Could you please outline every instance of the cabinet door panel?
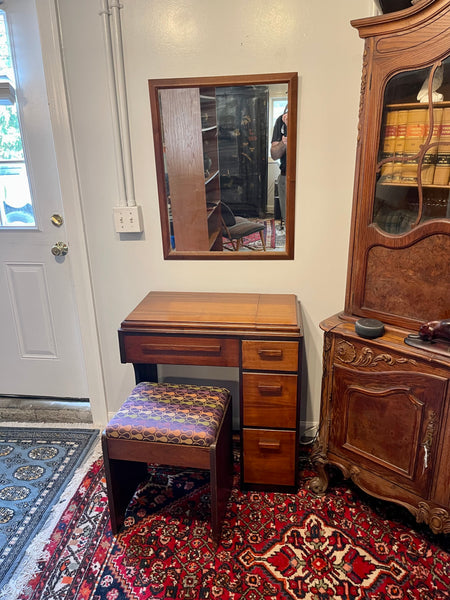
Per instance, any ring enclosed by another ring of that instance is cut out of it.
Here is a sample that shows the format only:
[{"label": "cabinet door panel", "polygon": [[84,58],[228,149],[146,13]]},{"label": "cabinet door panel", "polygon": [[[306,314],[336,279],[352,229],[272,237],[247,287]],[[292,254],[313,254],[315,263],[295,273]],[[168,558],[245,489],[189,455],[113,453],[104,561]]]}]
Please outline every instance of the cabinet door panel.
[{"label": "cabinet door panel", "polygon": [[416,493],[427,496],[434,467],[439,418],[441,409],[440,400],[444,394],[447,383],[444,378],[419,373],[403,372],[363,373],[335,365],[332,395],[333,426],[330,435],[330,449],[381,475]]},{"label": "cabinet door panel", "polygon": [[433,500],[443,506],[450,507],[450,382],[447,391],[447,398],[443,400],[445,408],[441,424],[440,439],[438,447],[438,467],[435,478],[433,493]]}]

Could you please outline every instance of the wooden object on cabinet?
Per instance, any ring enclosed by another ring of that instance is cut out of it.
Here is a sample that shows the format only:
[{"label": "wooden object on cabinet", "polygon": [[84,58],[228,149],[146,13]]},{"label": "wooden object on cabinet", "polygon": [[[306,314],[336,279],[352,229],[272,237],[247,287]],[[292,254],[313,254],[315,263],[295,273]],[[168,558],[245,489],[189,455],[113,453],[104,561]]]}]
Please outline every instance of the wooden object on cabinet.
[{"label": "wooden object on cabinet", "polygon": [[222,227],[220,215],[220,179],[217,144],[217,129],[215,92],[214,88],[186,88],[182,89],[160,89],[160,101],[164,142],[166,174],[173,230],[173,238],[176,242],[176,250],[195,251],[222,250]]},{"label": "wooden object on cabinet", "polygon": [[303,338],[300,308],[296,296],[289,294],[267,294],[155,292],[148,294],[122,323],[119,332],[121,362],[134,364],[136,383],[143,381],[157,381],[157,364],[216,366],[239,367],[241,456],[241,483],[244,488],[292,490],[298,486],[298,466],[301,365]]},{"label": "wooden object on cabinet", "polygon": [[[404,342],[408,335],[417,334],[423,322],[450,318],[450,233],[449,186],[424,186],[420,176],[425,154],[430,150],[429,139],[424,141],[417,152],[418,182],[382,182],[381,171],[384,161],[383,125],[388,110],[410,110],[419,106],[415,97],[427,75],[430,80],[440,64],[444,66],[443,103],[432,100],[430,83],[428,102],[420,106],[430,113],[450,100],[450,0],[423,0],[402,12],[353,21],[365,43],[351,233],[345,307],[344,312],[321,322],[321,328],[325,331],[320,429],[313,457],[319,473],[310,485],[318,493],[324,493],[328,484],[326,464],[335,465],[365,491],[380,498],[401,504],[436,533],[450,532],[450,351],[434,352],[432,343],[428,349],[413,348]],[[385,326],[385,334],[375,339],[364,339],[355,333],[354,323],[359,318],[379,319]],[[380,206],[387,209],[387,218],[382,220]]]}]

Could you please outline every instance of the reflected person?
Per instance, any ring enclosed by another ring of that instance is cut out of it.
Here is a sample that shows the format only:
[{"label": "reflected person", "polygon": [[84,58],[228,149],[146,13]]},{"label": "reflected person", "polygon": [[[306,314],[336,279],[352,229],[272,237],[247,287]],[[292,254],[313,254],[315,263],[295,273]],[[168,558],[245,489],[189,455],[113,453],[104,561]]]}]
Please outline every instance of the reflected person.
[{"label": "reflected person", "polygon": [[287,137],[288,109],[288,105],[286,105],[283,114],[278,117],[275,123],[273,131],[270,153],[273,160],[280,160],[280,174],[278,180],[278,192],[282,224],[285,223],[286,211],[286,159]]}]

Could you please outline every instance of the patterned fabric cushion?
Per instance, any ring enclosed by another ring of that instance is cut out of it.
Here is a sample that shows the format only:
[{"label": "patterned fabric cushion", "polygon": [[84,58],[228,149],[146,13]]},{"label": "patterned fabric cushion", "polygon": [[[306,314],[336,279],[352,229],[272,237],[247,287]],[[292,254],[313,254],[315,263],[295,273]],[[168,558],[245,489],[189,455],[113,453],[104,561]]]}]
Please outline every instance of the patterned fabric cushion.
[{"label": "patterned fabric cushion", "polygon": [[216,432],[231,394],[227,389],[218,387],[142,382],[135,387],[118,412],[107,425],[105,431],[106,437],[145,441],[194,445],[208,447],[215,440]]}]

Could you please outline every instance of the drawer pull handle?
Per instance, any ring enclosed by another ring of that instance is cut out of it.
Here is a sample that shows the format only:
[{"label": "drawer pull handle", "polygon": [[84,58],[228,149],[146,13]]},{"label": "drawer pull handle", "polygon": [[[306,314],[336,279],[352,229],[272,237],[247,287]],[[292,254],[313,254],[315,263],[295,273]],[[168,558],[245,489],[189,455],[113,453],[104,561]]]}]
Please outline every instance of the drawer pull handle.
[{"label": "drawer pull handle", "polygon": [[258,441],[258,445],[260,449],[265,450],[270,450],[274,451],[279,450],[281,445],[279,440],[262,439]]},{"label": "drawer pull handle", "polygon": [[221,345],[204,345],[198,346],[183,344],[142,344],[141,349],[143,353],[151,354],[157,352],[175,353],[196,354],[202,353],[200,354],[220,355],[221,351]]},{"label": "drawer pull handle", "polygon": [[258,349],[258,353],[261,359],[282,359],[283,355],[283,351],[280,349]]},{"label": "drawer pull handle", "polygon": [[258,389],[261,394],[270,394],[274,395],[277,394],[281,394],[282,390],[282,386],[280,385],[266,385],[258,384]]}]

